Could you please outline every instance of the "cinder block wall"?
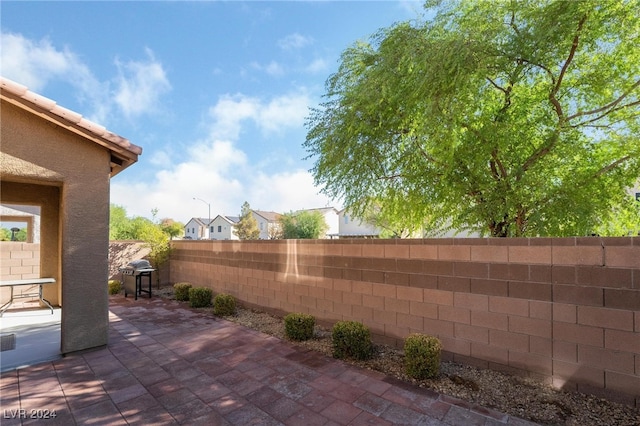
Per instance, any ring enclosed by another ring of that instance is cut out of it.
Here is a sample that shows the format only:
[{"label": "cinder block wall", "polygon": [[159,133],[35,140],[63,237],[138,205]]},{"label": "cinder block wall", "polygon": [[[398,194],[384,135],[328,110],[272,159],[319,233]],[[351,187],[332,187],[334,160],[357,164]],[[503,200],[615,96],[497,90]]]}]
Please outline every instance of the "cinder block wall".
[{"label": "cinder block wall", "polygon": [[0,275],[3,280],[29,279],[40,277],[40,244],[33,243],[6,241],[0,242]]},{"label": "cinder block wall", "polygon": [[[9,241],[2,241],[0,244],[0,279],[5,280],[30,279],[40,277],[40,244],[32,243]],[[0,288],[0,303],[4,303],[10,299],[10,288]],[[27,289],[25,287],[19,289]],[[18,292],[21,290],[14,290]]]},{"label": "cinder block wall", "polygon": [[583,391],[640,407],[640,238],[587,238],[371,240],[182,241],[175,242],[170,264],[171,283],[185,281],[232,295],[244,304],[279,313],[304,312],[314,315],[319,322],[330,325],[339,320],[358,320],[369,326],[376,341],[399,346],[411,331],[435,335],[443,341],[446,359],[543,379],[558,388]]}]

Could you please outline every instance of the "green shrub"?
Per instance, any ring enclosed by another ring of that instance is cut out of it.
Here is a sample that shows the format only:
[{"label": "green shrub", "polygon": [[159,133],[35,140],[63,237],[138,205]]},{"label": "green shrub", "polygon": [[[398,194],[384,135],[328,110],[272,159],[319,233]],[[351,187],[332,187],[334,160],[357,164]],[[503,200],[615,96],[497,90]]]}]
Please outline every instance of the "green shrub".
[{"label": "green shrub", "polygon": [[121,282],[118,280],[109,280],[108,283],[108,291],[109,295],[113,295],[117,294],[121,291],[122,285],[121,287]]},{"label": "green shrub", "polygon": [[354,321],[339,321],[334,326],[332,332],[333,352],[333,356],[340,359],[349,358],[360,360],[364,360],[368,359],[372,356],[373,348],[370,335],[370,331],[364,324]]},{"label": "green shrub", "polygon": [[313,337],[315,322],[315,318],[311,315],[303,313],[290,313],[284,317],[285,335],[292,340],[300,341],[307,340]]},{"label": "green shrub", "polygon": [[228,294],[221,293],[215,296],[214,301],[214,306],[213,313],[217,316],[230,316],[235,314],[236,308],[236,302],[234,297]]},{"label": "green shrub", "polygon": [[174,293],[176,300],[181,301],[188,301],[189,299],[189,289],[192,288],[192,284],[187,282],[182,282],[174,284]]},{"label": "green shrub", "polygon": [[203,287],[193,287],[188,289],[188,295],[190,307],[194,308],[198,308],[210,306],[213,294],[211,289]]},{"label": "green shrub", "polygon": [[413,333],[406,338],[404,346],[405,362],[405,371],[411,377],[417,379],[427,379],[437,377],[439,373],[442,344],[438,338],[422,334]]}]

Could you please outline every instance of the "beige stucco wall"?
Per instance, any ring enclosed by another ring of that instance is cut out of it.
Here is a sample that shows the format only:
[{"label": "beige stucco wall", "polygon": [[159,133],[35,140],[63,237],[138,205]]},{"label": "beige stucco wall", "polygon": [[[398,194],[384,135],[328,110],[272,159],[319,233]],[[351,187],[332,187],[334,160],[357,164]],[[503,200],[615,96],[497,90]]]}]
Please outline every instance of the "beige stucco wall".
[{"label": "beige stucco wall", "polygon": [[1,108],[2,191],[0,195],[2,202],[36,204],[42,207],[41,242],[41,275],[55,277],[59,284],[44,296],[62,307],[61,352],[66,353],[107,344],[108,330],[108,299],[106,281],[108,274],[108,240],[110,155],[106,149],[74,133],[3,101]]}]

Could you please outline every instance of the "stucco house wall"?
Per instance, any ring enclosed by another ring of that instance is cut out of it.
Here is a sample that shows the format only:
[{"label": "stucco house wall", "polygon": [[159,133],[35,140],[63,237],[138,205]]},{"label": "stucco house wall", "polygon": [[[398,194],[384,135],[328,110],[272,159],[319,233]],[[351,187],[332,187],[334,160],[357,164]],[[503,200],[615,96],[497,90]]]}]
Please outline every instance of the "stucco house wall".
[{"label": "stucco house wall", "polygon": [[380,235],[380,230],[373,225],[369,224],[354,216],[345,209],[338,212],[339,222],[339,237],[376,236]]},{"label": "stucco house wall", "polygon": [[185,226],[185,238],[190,239],[196,240],[203,239],[209,239],[209,229],[207,225],[210,220],[203,218],[196,218],[194,217],[189,220]]},{"label": "stucco house wall", "polygon": [[266,240],[271,239],[272,235],[277,235],[281,228],[278,220],[281,214],[274,212],[270,212],[258,211],[252,210],[251,212],[258,225],[258,228],[260,232],[259,239],[262,239]]},{"label": "stucco house wall", "polygon": [[106,282],[108,275],[108,238],[110,177],[136,161],[141,149],[75,113],[58,106],[52,101],[29,91],[22,86],[3,78],[0,81],[2,90],[0,159],[2,163],[0,196],[2,203],[37,205],[41,207],[40,276],[56,278],[56,286],[45,286],[45,297],[53,304],[62,306],[61,335],[61,352],[66,353],[108,344],[108,298]]},{"label": "stucco house wall", "polygon": [[211,221],[210,228],[212,230],[211,235],[211,239],[216,240],[238,240],[239,238],[236,234],[234,224],[238,222],[237,218],[232,218],[220,215],[218,215]]}]

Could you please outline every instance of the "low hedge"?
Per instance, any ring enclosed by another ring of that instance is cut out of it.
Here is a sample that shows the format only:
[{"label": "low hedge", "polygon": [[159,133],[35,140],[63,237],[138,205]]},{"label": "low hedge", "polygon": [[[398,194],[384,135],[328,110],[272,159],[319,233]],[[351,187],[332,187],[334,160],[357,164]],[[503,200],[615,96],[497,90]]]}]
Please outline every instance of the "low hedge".
[{"label": "low hedge", "polygon": [[427,379],[437,377],[439,373],[442,344],[438,338],[431,336],[417,333],[413,333],[406,338],[404,346],[405,362],[405,371],[411,377],[417,379]]},{"label": "low hedge", "polygon": [[189,299],[189,289],[192,288],[192,284],[187,282],[178,282],[180,283],[175,283],[173,287],[174,289],[174,295],[177,301],[188,301]]},{"label": "low hedge", "polygon": [[234,297],[228,294],[220,293],[215,296],[214,301],[214,306],[213,311],[214,315],[219,316],[230,316],[235,314],[236,310],[236,301]]},{"label": "low hedge", "polygon": [[108,293],[109,295],[113,295],[117,294],[121,291],[122,287],[121,281],[117,280],[109,280],[108,283]]},{"label": "low hedge", "polygon": [[333,352],[333,356],[340,359],[351,358],[358,360],[365,360],[371,358],[373,351],[373,347],[371,339],[370,330],[362,323],[354,321],[339,321],[334,326],[332,332]]},{"label": "low hedge", "polygon": [[211,305],[212,298],[213,294],[211,288],[201,287],[191,287],[188,291],[189,305],[193,308],[198,308],[207,307]]},{"label": "low hedge", "polygon": [[290,313],[284,317],[285,335],[292,340],[301,341],[310,339],[313,337],[315,324],[315,319],[312,315],[303,313]]}]

